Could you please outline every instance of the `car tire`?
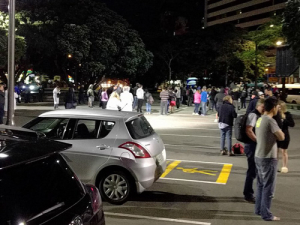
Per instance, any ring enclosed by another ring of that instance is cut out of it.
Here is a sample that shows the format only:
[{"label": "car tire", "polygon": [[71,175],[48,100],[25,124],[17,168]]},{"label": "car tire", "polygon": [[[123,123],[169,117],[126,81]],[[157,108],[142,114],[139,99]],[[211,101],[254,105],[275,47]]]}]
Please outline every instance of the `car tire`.
[{"label": "car tire", "polygon": [[114,170],[110,171],[107,171],[103,174],[101,175],[101,179],[99,183],[99,190],[102,198],[108,202],[112,204],[116,204],[119,205],[125,203],[134,191],[134,183],[131,178],[128,174],[120,170]]}]

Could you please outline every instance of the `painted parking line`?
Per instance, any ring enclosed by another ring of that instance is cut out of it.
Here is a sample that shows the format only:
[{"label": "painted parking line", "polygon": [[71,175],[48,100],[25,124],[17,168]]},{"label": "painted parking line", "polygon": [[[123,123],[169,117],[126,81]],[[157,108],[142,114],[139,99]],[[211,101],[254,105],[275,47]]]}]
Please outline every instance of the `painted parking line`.
[{"label": "painted parking line", "polygon": [[173,169],[179,165],[181,161],[177,161],[179,160],[175,161],[169,164],[166,169],[164,173],[161,175],[161,178],[163,178],[167,176]]},{"label": "painted parking line", "polygon": [[116,216],[128,218],[146,219],[150,220],[163,221],[168,222],[181,223],[188,224],[205,225],[211,225],[211,223],[195,221],[187,220],[175,219],[167,218],[155,217],[147,216],[135,215],[119,213],[104,212],[105,216]]},{"label": "painted parking line", "polygon": [[216,162],[193,161],[187,160],[183,160],[167,159],[167,168],[165,172],[160,179],[175,181],[202,183],[213,184],[226,185],[228,181],[231,171],[233,165],[232,164]]}]

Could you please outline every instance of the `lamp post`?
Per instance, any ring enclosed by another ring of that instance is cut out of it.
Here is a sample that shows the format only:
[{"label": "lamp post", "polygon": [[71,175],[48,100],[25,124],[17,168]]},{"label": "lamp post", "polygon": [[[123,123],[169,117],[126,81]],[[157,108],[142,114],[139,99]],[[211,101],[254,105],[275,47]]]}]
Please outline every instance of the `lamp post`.
[{"label": "lamp post", "polygon": [[14,113],[14,85],[15,65],[15,0],[9,0],[9,25],[8,46],[8,100],[7,98],[8,102],[7,120],[6,124],[11,126],[14,125],[13,117]]}]

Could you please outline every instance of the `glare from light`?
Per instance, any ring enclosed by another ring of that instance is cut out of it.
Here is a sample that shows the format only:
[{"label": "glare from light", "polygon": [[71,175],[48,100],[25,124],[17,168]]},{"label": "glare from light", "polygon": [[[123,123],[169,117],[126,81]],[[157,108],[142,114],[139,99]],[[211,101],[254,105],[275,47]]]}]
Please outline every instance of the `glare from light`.
[{"label": "glare from light", "polygon": [[72,55],[70,54],[68,54],[68,58],[72,58]]},{"label": "glare from light", "polygon": [[0,154],[0,158],[7,158],[9,156],[7,154],[1,153]]},{"label": "glare from light", "polygon": [[55,162],[59,163],[61,161],[58,160]]},{"label": "glare from light", "polygon": [[274,27],[274,24],[271,24],[270,26],[271,28]]},{"label": "glare from light", "polygon": [[23,222],[21,222],[17,225],[25,225],[25,223]]},{"label": "glare from light", "polygon": [[277,41],[276,44],[278,46],[280,46],[284,43],[281,41]]},{"label": "glare from light", "polygon": [[267,69],[266,67],[265,71],[269,71],[268,67]]},{"label": "glare from light", "polygon": [[25,88],[25,85],[23,85],[22,88]]},{"label": "glare from light", "polygon": [[32,86],[31,84],[29,87],[30,90],[33,90],[34,88],[33,84]]}]

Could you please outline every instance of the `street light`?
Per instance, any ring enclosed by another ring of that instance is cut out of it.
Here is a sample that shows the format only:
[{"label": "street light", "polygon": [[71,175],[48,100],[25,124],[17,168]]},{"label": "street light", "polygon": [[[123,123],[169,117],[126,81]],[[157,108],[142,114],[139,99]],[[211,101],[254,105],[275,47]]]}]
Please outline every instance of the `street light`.
[{"label": "street light", "polygon": [[274,27],[274,24],[271,24],[270,26],[271,28]]},{"label": "street light", "polygon": [[276,42],[277,47],[278,46],[280,46],[284,43],[283,42],[279,40],[279,41]]},{"label": "street light", "polygon": [[68,54],[68,58],[72,58],[72,54]]}]

